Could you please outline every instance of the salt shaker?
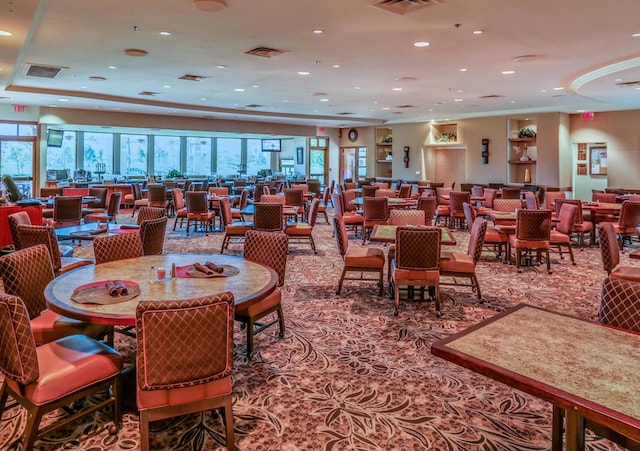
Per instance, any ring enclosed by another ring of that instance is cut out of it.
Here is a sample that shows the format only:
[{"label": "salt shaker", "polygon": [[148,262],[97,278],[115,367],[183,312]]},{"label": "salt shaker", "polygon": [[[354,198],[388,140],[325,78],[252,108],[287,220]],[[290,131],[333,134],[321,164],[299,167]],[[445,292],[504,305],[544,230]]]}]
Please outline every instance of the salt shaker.
[{"label": "salt shaker", "polygon": [[176,279],[177,277],[176,270],[176,266],[175,262],[173,262],[171,268],[171,279]]},{"label": "salt shaker", "polygon": [[155,283],[156,279],[156,274],[155,267],[153,266],[150,267],[149,278],[149,283]]}]

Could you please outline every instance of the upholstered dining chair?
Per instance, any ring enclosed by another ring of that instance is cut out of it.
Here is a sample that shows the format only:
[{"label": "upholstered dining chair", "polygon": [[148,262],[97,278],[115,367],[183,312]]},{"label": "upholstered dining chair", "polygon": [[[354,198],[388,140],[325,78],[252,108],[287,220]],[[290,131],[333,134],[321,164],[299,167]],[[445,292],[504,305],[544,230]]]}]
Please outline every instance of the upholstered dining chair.
[{"label": "upholstered dining chair", "polygon": [[418,209],[414,210],[400,209],[394,209],[389,212],[388,224],[393,225],[397,225],[401,226],[406,225],[427,225],[425,221],[425,214],[424,210]]},{"label": "upholstered dining chair", "polygon": [[429,197],[424,197],[420,196],[417,201],[417,209],[424,211],[425,215],[425,225],[432,225],[435,215],[437,204],[437,200],[435,196]]},{"label": "upholstered dining chair", "polygon": [[375,197],[380,198],[394,198],[398,197],[398,194],[395,189],[383,188],[378,188],[375,193]]},{"label": "upholstered dining chair", "polygon": [[[482,302],[482,296],[479,282],[475,270],[483,249],[485,235],[487,228],[487,221],[482,218],[476,218],[470,228],[470,234],[467,253],[463,254],[452,252],[442,252],[439,261],[440,281],[440,285],[452,285],[470,287],[476,294],[479,301]],[[470,283],[461,283],[460,279],[469,279]]]},{"label": "upholstered dining chair", "polygon": [[531,210],[521,209],[517,211],[516,218],[515,234],[509,236],[510,247],[515,253],[517,271],[521,273],[521,267],[522,259],[525,255],[536,254],[538,263],[540,263],[542,253],[545,254],[546,265],[548,274],[551,274],[550,259],[549,255],[551,223],[551,210]]},{"label": "upholstered dining chair", "polygon": [[501,193],[501,198],[504,199],[520,199],[521,192],[521,188],[519,187],[503,187]]},{"label": "upholstered dining chair", "polygon": [[318,213],[318,207],[321,201],[317,198],[314,198],[311,202],[309,209],[307,220],[306,222],[287,222],[283,232],[289,237],[289,244],[291,244],[293,240],[300,241],[307,241],[316,255],[317,252],[313,236],[313,229],[315,225]]},{"label": "upholstered dining chair", "polygon": [[295,220],[298,221],[298,215],[301,219],[304,215],[304,191],[302,187],[298,189],[285,189],[284,191],[285,205],[289,207],[294,207],[295,215]]},{"label": "upholstered dining chair", "polygon": [[131,192],[124,195],[123,202],[124,206],[128,208],[129,207],[135,207],[135,200],[142,200],[142,188],[141,183],[131,183]]},{"label": "upholstered dining chair", "polygon": [[[132,185],[133,199],[133,203],[132,218],[136,211],[145,206],[149,206],[149,201],[148,197],[149,193],[147,190],[147,197],[144,197],[142,193],[142,184],[138,183],[133,183]],[[127,198],[127,196],[124,197]]]},{"label": "upholstered dining chair", "polygon": [[[504,257],[503,260],[506,260],[506,257],[509,239],[507,234],[500,230],[495,229],[494,227],[487,224],[487,226],[484,237],[483,247],[495,253],[497,258]],[[469,203],[464,203],[463,208],[467,223],[473,224],[478,216],[478,210]]]},{"label": "upholstered dining chair", "polygon": [[91,260],[72,257],[64,257],[61,255],[60,248],[54,228],[49,225],[44,226],[36,225],[26,225],[22,224],[17,227],[17,231],[21,245],[23,249],[36,245],[43,244],[47,246],[56,276],[80,267],[92,264]]},{"label": "upholstered dining chair", "polygon": [[141,450],[146,451],[150,449],[150,423],[187,414],[223,408],[227,449],[235,451],[232,405],[232,390],[234,298],[230,291],[209,296],[179,301],[156,300],[139,302],[136,308],[136,341],[137,345],[136,362],[137,375],[136,398],[140,419]]},{"label": "upholstered dining chair", "polygon": [[442,218],[444,225],[448,225],[450,218],[450,195],[452,188],[436,187],[436,194],[437,204],[434,221],[437,225]]},{"label": "upholstered dining chair", "polygon": [[109,197],[109,202],[105,211],[99,212],[92,212],[87,214],[83,217],[84,223],[95,222],[103,222],[107,223],[112,221],[117,224],[117,215],[119,214],[121,199],[122,201],[122,192],[117,191],[112,193]]},{"label": "upholstered dining chair", "polygon": [[[346,227],[343,216],[339,215],[335,215],[333,220],[334,224],[334,235],[336,239],[338,250],[343,260],[343,268],[336,292],[339,295],[345,280],[369,281],[377,281],[379,288],[379,295],[382,296],[384,285],[383,279],[385,260],[384,252],[380,248],[374,247],[361,247],[355,248],[349,247]],[[378,277],[375,279],[363,277],[365,273],[375,273]],[[359,273],[358,277],[350,277],[350,273]]]},{"label": "upholstered dining chair", "polygon": [[273,232],[279,232],[283,230],[283,205],[278,203],[267,203],[259,202],[254,204],[254,230]]},{"label": "upholstered dining chair", "polygon": [[640,202],[626,200],[622,204],[618,221],[612,223],[616,234],[618,238],[618,243],[621,250],[623,250],[625,240],[629,239],[631,236],[638,233],[638,227],[640,227]]},{"label": "upholstered dining chair", "polygon": [[322,197],[322,200],[318,207],[318,214],[322,214],[324,216],[325,220],[326,223],[329,224],[329,218],[327,214],[327,210],[326,210],[328,206],[331,201],[331,193],[330,188],[328,185],[324,190]]},{"label": "upholstered dining chair", "polygon": [[6,293],[21,298],[28,310],[32,331],[36,344],[40,345],[62,337],[82,333],[95,338],[101,338],[106,337],[109,343],[113,343],[113,332],[111,327],[87,323],[62,316],[48,309],[46,305],[44,294],[46,286],[55,277],[48,249],[45,245],[36,245],[0,257],[0,275]]},{"label": "upholstered dining chair", "polygon": [[223,197],[219,200],[221,217],[224,228],[224,234],[220,250],[221,255],[227,249],[231,239],[236,238],[238,243],[243,239],[246,233],[247,232],[253,229],[254,222],[242,221],[233,221],[232,211],[228,197]]},{"label": "upholstered dining chair", "polygon": [[[235,319],[246,326],[246,334],[247,358],[251,359],[254,346],[254,336],[277,323],[279,327],[278,337],[284,337],[285,329],[284,315],[281,303],[281,292],[279,287],[274,292],[262,299],[254,303],[242,303],[236,308]],[[284,234],[266,232],[253,230],[246,233],[243,255],[244,259],[270,267],[278,274],[278,287],[283,286],[285,281],[289,238]],[[260,321],[272,313],[276,313],[276,318],[265,322]]]},{"label": "upholstered dining chair", "polygon": [[496,197],[497,193],[497,189],[491,188],[484,188],[483,193],[484,199],[481,201],[477,211],[478,215],[485,215],[488,211],[493,210],[494,204]]},{"label": "upholstered dining chair", "polygon": [[556,199],[565,199],[567,194],[563,191],[547,191],[545,199],[545,207],[555,213],[556,211]]},{"label": "upholstered dining chair", "polygon": [[344,208],[344,199],[342,193],[334,193],[332,196],[332,202],[334,206],[334,215],[341,217],[345,225],[353,228],[356,236],[358,232],[358,227],[363,225],[364,219],[362,215],[354,211],[350,212],[346,212]]},{"label": "upholstered dining chair", "polygon": [[622,279],[640,282],[640,268],[632,266],[620,266],[620,251],[617,240],[615,229],[612,223],[606,222],[598,224],[599,242],[603,267],[609,277],[618,279]]},{"label": "upholstered dining chair", "polygon": [[82,196],[59,196],[54,199],[53,220],[52,225],[55,227],[65,227],[80,224],[82,217]]},{"label": "upholstered dining chair", "polygon": [[388,210],[388,197],[363,197],[363,223],[362,244],[364,245],[372,230],[375,225],[382,224],[387,222],[389,213]]},{"label": "upholstered dining chair", "polygon": [[466,225],[466,221],[463,208],[463,203],[471,203],[471,192],[456,191],[452,191],[450,194],[450,202],[449,206],[450,214],[450,225],[453,227],[457,226],[460,230],[466,226],[470,228],[470,224]]},{"label": "upholstered dining chair", "polygon": [[376,191],[380,188],[370,185],[363,185],[362,188],[362,197],[375,197]]},{"label": "upholstered dining chair", "polygon": [[208,231],[213,228],[214,213],[209,211],[208,208],[207,192],[203,191],[189,191],[186,193],[187,215],[186,235],[189,236],[189,233],[191,222],[195,222],[194,229],[196,231],[199,224],[204,227],[206,236],[208,236]]},{"label": "upholstered dining chair", "polygon": [[[11,235],[15,250],[19,250],[23,248],[18,233],[18,225],[24,224],[27,225],[31,225],[31,221],[29,215],[24,211],[19,211],[8,216],[7,218]],[[73,247],[69,245],[58,244],[61,257],[73,257]]]},{"label": "upholstered dining chair", "polygon": [[563,253],[562,249],[566,248],[570,256],[571,264],[576,265],[571,245],[571,238],[576,217],[581,213],[576,205],[564,203],[561,207],[557,214],[558,221],[554,230],[551,230],[550,237],[550,246],[557,248],[561,259],[563,258]]},{"label": "upholstered dining chair", "polygon": [[525,208],[532,210],[538,210],[539,208],[539,204],[537,196],[533,192],[527,191],[526,191],[524,197]]},{"label": "upholstered dining chair", "polygon": [[441,230],[437,227],[412,228],[399,226],[396,230],[396,253],[390,267],[394,298],[393,314],[397,317],[400,300],[400,287],[405,285],[409,289],[415,286],[423,287],[427,286],[434,287],[436,317],[441,317],[440,307],[439,286],[440,275],[439,270]]},{"label": "upholstered dining chair", "polygon": [[103,188],[93,187],[89,188],[88,195],[96,198],[94,201],[88,202],[86,207],[82,209],[82,213],[83,219],[87,214],[100,213],[105,213],[107,206],[107,202],[108,188]]},{"label": "upholstered dining chair", "polygon": [[174,188],[172,192],[173,199],[175,211],[175,217],[173,227],[174,232],[178,223],[179,220],[181,227],[188,214],[184,198],[183,190],[179,188]]},{"label": "upholstered dining chair", "polygon": [[399,189],[398,197],[400,198],[407,199],[411,198],[412,188],[413,190],[413,185],[409,184],[402,184]]},{"label": "upholstered dining chair", "polygon": [[106,263],[112,261],[139,257],[143,255],[143,249],[140,234],[136,233],[125,233],[116,235],[96,237],[93,241],[93,247],[95,260],[96,264]]},{"label": "upholstered dining chair", "polygon": [[140,225],[140,239],[142,246],[142,255],[158,255],[162,254],[166,229],[166,225],[168,221],[168,217],[165,216],[157,219],[150,219],[142,221]]},{"label": "upholstered dining chair", "polygon": [[[27,421],[23,435],[23,449],[29,451],[33,449],[34,442],[86,415],[107,407],[112,407],[114,424],[109,433],[115,434],[121,422],[120,372],[123,365],[122,357],[108,345],[81,334],[63,337],[37,347],[26,306],[18,296],[0,293],[0,356],[0,371],[5,375],[0,391],[0,416],[3,411],[9,395],[28,411]],[[62,408],[99,391],[109,392],[107,398],[61,419],[40,429],[40,421],[45,414]]]},{"label": "upholstered dining chair", "polygon": [[595,242],[594,232],[595,232],[593,224],[589,221],[584,221],[582,213],[582,202],[578,199],[565,199],[561,198],[555,200],[555,213],[556,219],[563,204],[571,204],[577,207],[577,213],[574,218],[573,229],[573,233],[578,234],[578,242],[581,249],[585,239],[585,234],[589,234],[589,247]]}]

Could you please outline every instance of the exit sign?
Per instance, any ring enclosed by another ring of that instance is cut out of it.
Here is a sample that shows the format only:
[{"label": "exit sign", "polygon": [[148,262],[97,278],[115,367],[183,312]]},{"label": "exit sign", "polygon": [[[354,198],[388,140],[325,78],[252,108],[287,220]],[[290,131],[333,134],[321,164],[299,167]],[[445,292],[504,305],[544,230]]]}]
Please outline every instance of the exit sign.
[{"label": "exit sign", "polygon": [[25,106],[23,105],[14,105],[13,107],[13,111],[16,113],[24,113],[25,109]]},{"label": "exit sign", "polygon": [[595,113],[593,112],[583,112],[581,116],[582,120],[593,120],[595,117]]}]

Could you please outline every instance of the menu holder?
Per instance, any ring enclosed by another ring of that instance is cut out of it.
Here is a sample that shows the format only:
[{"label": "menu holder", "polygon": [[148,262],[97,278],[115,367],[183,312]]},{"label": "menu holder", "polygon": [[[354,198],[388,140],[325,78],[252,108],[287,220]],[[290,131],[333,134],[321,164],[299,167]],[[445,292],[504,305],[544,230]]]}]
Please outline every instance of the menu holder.
[{"label": "menu holder", "polygon": [[127,294],[112,296],[107,285],[108,280],[89,283],[76,288],[70,297],[72,301],[82,304],[90,304],[109,305],[128,301],[140,295],[141,291],[139,285],[133,281],[123,280],[122,282],[126,288]]}]

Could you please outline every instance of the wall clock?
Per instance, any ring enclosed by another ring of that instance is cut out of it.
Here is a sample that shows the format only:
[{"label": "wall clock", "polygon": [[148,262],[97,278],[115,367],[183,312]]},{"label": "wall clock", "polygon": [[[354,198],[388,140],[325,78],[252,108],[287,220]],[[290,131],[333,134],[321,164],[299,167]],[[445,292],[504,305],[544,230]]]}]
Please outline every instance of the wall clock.
[{"label": "wall clock", "polygon": [[353,142],[357,141],[358,137],[358,133],[356,129],[355,128],[351,128],[348,133],[348,137],[349,141]]}]

